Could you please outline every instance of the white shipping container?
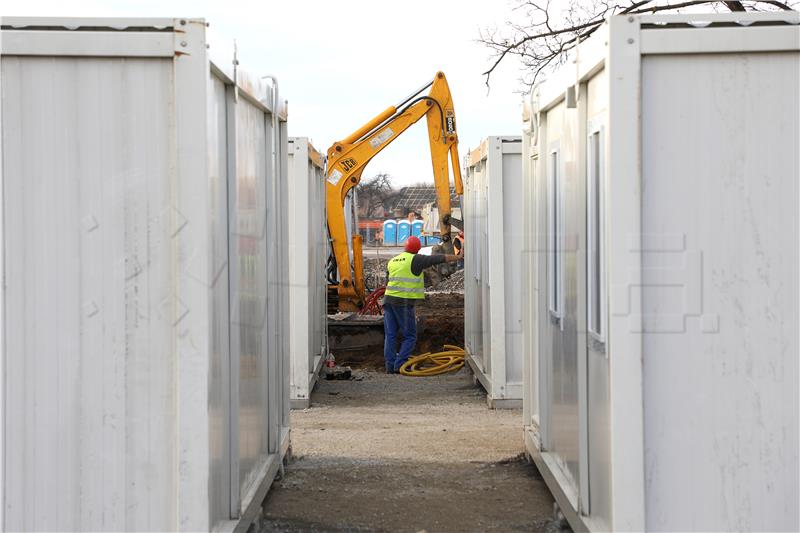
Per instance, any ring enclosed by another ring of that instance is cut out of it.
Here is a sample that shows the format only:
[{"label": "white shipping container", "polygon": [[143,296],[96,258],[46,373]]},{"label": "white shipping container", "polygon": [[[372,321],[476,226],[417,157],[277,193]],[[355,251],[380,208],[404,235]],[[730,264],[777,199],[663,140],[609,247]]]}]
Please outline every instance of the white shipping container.
[{"label": "white shipping container", "polygon": [[491,407],[510,408],[520,407],[522,402],[523,363],[522,344],[522,301],[520,289],[522,277],[524,204],[520,193],[522,186],[521,137],[489,137],[469,155],[462,208],[464,215],[464,232],[468,243],[464,262],[465,318],[465,337],[466,361],[487,393],[487,402]]},{"label": "white shipping container", "polygon": [[696,15],[614,16],[576,50],[566,67],[534,91],[525,134],[526,270],[525,442],[573,529],[600,531],[800,531],[798,472],[798,258],[800,170],[800,19],[797,12]]},{"label": "white shipping container", "polygon": [[276,89],[238,72],[209,62],[204,21],[188,19],[3,19],[0,62],[3,274],[2,307],[2,470],[0,522],[4,530],[200,531],[246,529],[253,520],[288,447],[288,310],[286,222],[286,113]]},{"label": "white shipping container", "polygon": [[291,407],[301,409],[309,407],[311,394],[327,351],[327,287],[325,268],[327,258],[325,182],[323,157],[305,137],[294,137],[289,139],[288,153],[289,219],[289,268],[291,321],[290,319]]}]

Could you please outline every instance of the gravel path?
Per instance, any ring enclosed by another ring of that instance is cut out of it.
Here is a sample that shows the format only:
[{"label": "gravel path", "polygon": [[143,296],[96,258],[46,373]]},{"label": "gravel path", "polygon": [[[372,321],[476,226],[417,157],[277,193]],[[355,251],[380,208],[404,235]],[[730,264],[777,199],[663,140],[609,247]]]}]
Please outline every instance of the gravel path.
[{"label": "gravel path", "polygon": [[479,531],[558,531],[552,519],[552,498],[536,469],[524,460],[520,410],[491,410],[486,407],[483,391],[474,385],[470,374],[464,369],[459,374],[432,378],[415,378],[356,371],[357,381],[322,381],[312,397],[312,408],[292,413],[292,457],[285,477],[274,485],[265,503],[265,527],[273,531]]}]

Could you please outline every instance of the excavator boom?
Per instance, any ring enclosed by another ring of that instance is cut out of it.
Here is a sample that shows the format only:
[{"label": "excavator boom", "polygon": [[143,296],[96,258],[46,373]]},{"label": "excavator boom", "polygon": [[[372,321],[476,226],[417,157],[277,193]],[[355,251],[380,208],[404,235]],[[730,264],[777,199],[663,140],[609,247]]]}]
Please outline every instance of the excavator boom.
[{"label": "excavator boom", "polygon": [[[344,201],[349,191],[359,183],[364,169],[371,159],[420,119],[426,116],[437,203],[440,215],[440,231],[445,250],[452,250],[450,238],[451,217],[449,169],[452,164],[455,190],[458,195],[464,194],[457,147],[456,119],[452,98],[444,73],[438,72],[433,80],[395,106],[389,107],[344,139],[333,144],[328,150],[326,195],[328,227],[332,251],[338,271],[337,291],[340,311],[356,311],[363,305],[365,298],[363,271],[362,238],[357,233],[352,236],[353,250],[353,260],[351,265],[345,220]],[[430,87],[428,95],[420,94]]]}]

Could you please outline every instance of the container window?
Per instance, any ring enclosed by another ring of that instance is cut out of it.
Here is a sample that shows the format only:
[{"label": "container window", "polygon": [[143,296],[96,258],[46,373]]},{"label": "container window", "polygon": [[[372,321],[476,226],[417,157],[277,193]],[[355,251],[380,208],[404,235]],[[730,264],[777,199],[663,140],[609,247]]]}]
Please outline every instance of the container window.
[{"label": "container window", "polygon": [[605,262],[605,229],[604,225],[605,211],[603,188],[604,178],[604,147],[603,130],[600,128],[590,129],[587,146],[587,221],[588,248],[587,259],[588,297],[587,307],[589,332],[595,340],[603,342],[605,338],[606,311]]},{"label": "container window", "polygon": [[548,206],[547,210],[548,222],[548,248],[547,257],[549,310],[553,319],[560,320],[562,313],[562,299],[563,277],[562,260],[563,224],[563,198],[560,167],[560,155],[557,149],[551,152],[549,158],[548,179]]},{"label": "container window", "polygon": [[[473,223],[473,228],[475,228],[476,234],[479,230],[485,237],[485,231],[482,225],[478,231],[477,226],[481,215],[478,211],[480,203],[478,198],[479,190],[477,187],[472,191],[471,198],[471,210],[470,219]],[[469,254],[474,258],[474,280],[481,280],[481,255],[479,246],[474,246],[475,250]],[[485,239],[481,242],[485,243]]]}]

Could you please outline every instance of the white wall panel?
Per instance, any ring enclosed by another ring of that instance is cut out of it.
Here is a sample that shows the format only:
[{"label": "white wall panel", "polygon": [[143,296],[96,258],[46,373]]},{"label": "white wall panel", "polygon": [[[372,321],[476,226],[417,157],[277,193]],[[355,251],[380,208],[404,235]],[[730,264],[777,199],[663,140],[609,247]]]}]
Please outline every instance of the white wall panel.
[{"label": "white wall panel", "polygon": [[[526,294],[533,304],[525,333],[525,431],[527,447],[574,529],[671,531],[722,530],[794,531],[800,528],[798,458],[799,385],[798,380],[798,286],[800,218],[798,214],[800,120],[800,14],[732,13],[615,17],[586,42],[565,69],[538,88],[532,98],[527,129],[526,197],[531,199],[524,240],[532,250]],[[562,257],[563,315],[554,316],[548,297],[554,279],[546,261],[554,248],[547,219],[550,204],[547,153],[560,152],[566,184]],[[601,333],[589,318],[596,255],[587,243],[603,225],[600,278],[608,288],[593,316],[607,316]],[[573,107],[562,96],[574,86],[577,97]],[[599,190],[600,224],[591,219],[597,196]]]},{"label": "white wall panel", "polygon": [[310,143],[306,137],[289,138],[288,222],[289,228],[289,272],[291,312],[290,327],[291,377],[290,399],[294,408],[308,408],[311,393],[327,350],[326,320],[327,316],[327,284],[325,274],[327,239],[324,177],[322,156]]},{"label": "white wall panel", "polygon": [[[3,331],[3,417],[2,526],[8,530],[204,530],[250,523],[288,446],[288,374],[282,344],[268,345],[265,325],[272,317],[278,344],[287,338],[285,288],[268,286],[267,257],[287,256],[286,238],[277,238],[268,252],[264,218],[269,204],[285,210],[285,112],[278,120],[270,110],[278,108],[265,87],[249,80],[238,87],[207,59],[203,20],[170,20],[181,36],[137,22],[135,30],[120,31],[126,20],[98,21],[107,31],[82,31],[80,22],[3,18],[3,38],[13,34],[15,56],[3,55],[0,64],[0,104],[2,108],[2,233],[6,283],[3,289]],[[95,47],[107,33],[113,45],[103,58],[73,53],[82,42]],[[285,279],[285,261],[277,258],[273,279]],[[164,39],[183,52],[165,54]],[[56,46],[66,38],[73,48]]]},{"label": "white wall panel", "polygon": [[517,407],[521,405],[522,393],[522,303],[518,289],[522,283],[523,243],[523,216],[521,138],[517,137],[489,137],[480,147],[472,152],[468,161],[464,200],[465,234],[470,244],[470,251],[465,258],[465,344],[468,362],[486,390],[488,404],[498,407]]},{"label": "white wall panel", "polygon": [[[794,522],[798,492],[798,298],[798,179],[800,167],[796,149],[800,144],[800,55],[769,53],[647,57],[643,62],[642,134],[643,138],[643,276],[645,448],[646,480],[658,480],[646,494],[648,529],[783,530]],[[689,470],[694,491],[676,491]],[[702,439],[686,439],[684,435],[703,435]],[[668,467],[680,463],[686,470]]]}]

